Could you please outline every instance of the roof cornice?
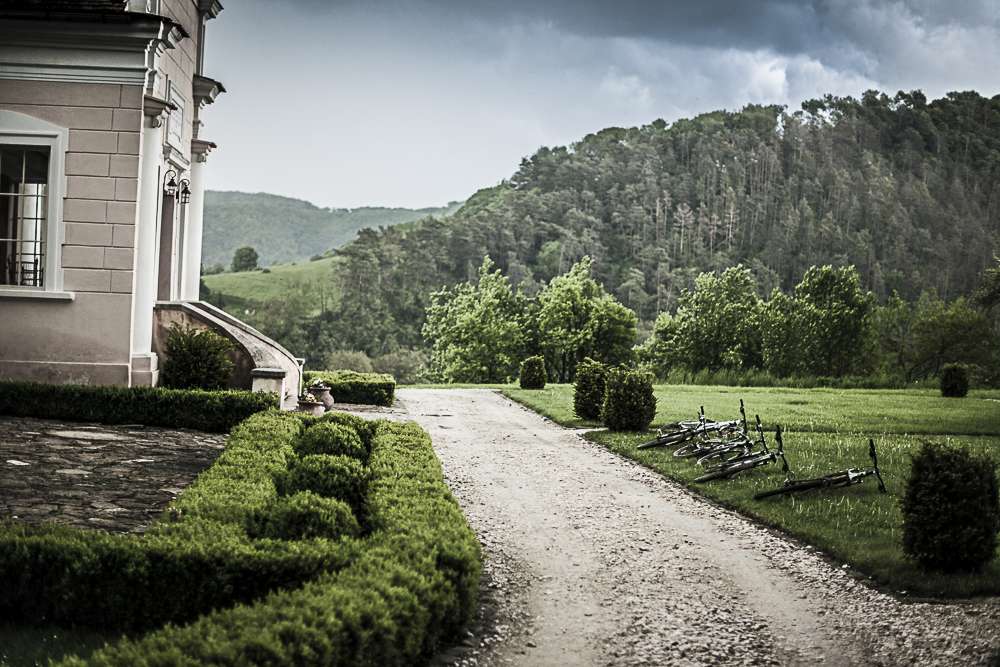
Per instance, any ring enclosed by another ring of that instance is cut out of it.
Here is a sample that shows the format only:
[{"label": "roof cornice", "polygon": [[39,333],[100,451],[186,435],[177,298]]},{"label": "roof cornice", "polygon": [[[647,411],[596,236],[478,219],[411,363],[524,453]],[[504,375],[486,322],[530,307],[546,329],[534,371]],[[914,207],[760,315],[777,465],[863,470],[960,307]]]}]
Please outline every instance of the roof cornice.
[{"label": "roof cornice", "polygon": [[193,93],[196,105],[201,106],[213,103],[218,95],[226,92],[224,85],[220,82],[205,76],[195,74],[193,81]]},{"label": "roof cornice", "polygon": [[206,20],[215,19],[224,8],[219,0],[198,0],[198,4],[199,12],[203,15]]}]

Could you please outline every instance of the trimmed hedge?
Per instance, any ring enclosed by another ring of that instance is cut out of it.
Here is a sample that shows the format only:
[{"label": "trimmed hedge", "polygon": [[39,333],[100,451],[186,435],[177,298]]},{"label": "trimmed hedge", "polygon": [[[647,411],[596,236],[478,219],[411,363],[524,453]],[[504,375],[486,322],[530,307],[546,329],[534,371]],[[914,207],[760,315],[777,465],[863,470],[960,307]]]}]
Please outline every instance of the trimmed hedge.
[{"label": "trimmed hedge", "polygon": [[970,384],[968,367],[962,364],[949,363],[942,366],[940,380],[940,390],[943,397],[965,397],[968,393]]},{"label": "trimmed hedge", "polygon": [[340,424],[327,421],[309,427],[294,445],[295,452],[300,456],[315,454],[342,455],[354,458],[362,462],[366,462],[368,457],[368,450],[355,430],[344,424]]},{"label": "trimmed hedge", "polygon": [[643,431],[648,428],[656,412],[656,400],[653,390],[653,379],[650,373],[622,368],[613,368],[608,371],[606,378],[606,387],[601,416],[606,426],[612,431]]},{"label": "trimmed hedge", "polygon": [[74,657],[60,663],[66,665],[132,666],[137,665],[409,665],[429,659],[445,640],[452,638],[474,616],[481,565],[478,543],[444,481],[428,435],[414,424],[380,423],[373,441],[370,465],[372,477],[367,495],[372,531],[351,563],[338,571],[324,574],[298,588],[277,591],[257,601],[212,612],[185,626],[169,626],[140,638],[124,640],[99,651],[86,660]]},{"label": "trimmed hedge", "polygon": [[60,623],[123,630],[139,630],[171,622],[186,622],[207,611],[254,600],[278,588],[303,582],[345,566],[358,555],[356,542],[252,540],[245,528],[277,499],[274,480],[294,458],[292,446],[302,430],[302,422],[295,414],[272,411],[255,415],[234,429],[221,456],[188,487],[144,535],[121,535],[49,525],[35,526],[16,524],[0,527],[0,617],[30,622]]},{"label": "trimmed hedge", "polygon": [[520,366],[519,379],[519,386],[523,389],[544,389],[547,380],[544,357],[538,356],[532,356],[523,360]]},{"label": "trimmed hedge", "polygon": [[324,497],[342,499],[356,510],[362,509],[368,480],[368,473],[364,466],[356,459],[346,456],[319,454],[311,454],[292,461],[286,473],[276,479],[279,495],[290,495],[304,491],[310,491]]},{"label": "trimmed hedge", "polygon": [[902,501],[903,527],[903,546],[905,553],[926,569],[949,572],[977,571],[995,557],[1000,526],[1000,503],[996,470],[991,460],[977,457],[962,449],[925,443],[913,458],[910,475]]},{"label": "trimmed hedge", "polygon": [[577,365],[574,389],[574,412],[580,419],[599,420],[604,401],[606,379],[608,370],[607,366],[590,358],[586,358]]},{"label": "trimmed hedge", "polygon": [[279,406],[276,394],[254,393],[247,391],[212,391],[140,387],[133,388],[110,386],[54,385],[35,383],[0,381],[0,415],[117,424],[137,424],[225,433],[253,414]]},{"label": "trimmed hedge", "polygon": [[309,491],[304,491],[280,498],[252,518],[248,526],[248,532],[252,537],[291,540],[318,538],[336,539],[343,536],[357,537],[361,533],[361,529],[351,507],[344,501],[333,498],[326,498]]},{"label": "trimmed hedge", "polygon": [[352,404],[366,404],[384,406],[389,406],[393,405],[396,382],[392,375],[373,373],[363,373],[347,370],[306,371],[304,379],[307,384],[319,379],[331,388],[331,394],[336,402]]}]

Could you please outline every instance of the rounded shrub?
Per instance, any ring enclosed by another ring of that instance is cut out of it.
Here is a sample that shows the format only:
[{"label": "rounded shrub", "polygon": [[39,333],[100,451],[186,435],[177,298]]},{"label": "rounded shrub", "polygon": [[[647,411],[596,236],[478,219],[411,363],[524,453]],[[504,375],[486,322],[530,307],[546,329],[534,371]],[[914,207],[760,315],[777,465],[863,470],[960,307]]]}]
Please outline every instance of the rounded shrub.
[{"label": "rounded shrub", "polygon": [[362,508],[367,486],[368,478],[367,469],[355,458],[339,455],[316,454],[294,459],[285,473],[276,480],[279,493],[287,496],[303,491],[311,491],[321,496],[341,499],[355,509]]},{"label": "rounded shrub", "polygon": [[969,386],[969,374],[968,369],[964,364],[946,364],[942,367],[940,381],[940,387],[942,396],[947,397],[964,397],[968,394]]},{"label": "rounded shrub", "polygon": [[543,389],[547,381],[544,358],[540,356],[532,356],[523,360],[520,366],[519,382],[521,389]]},{"label": "rounded shrub", "polygon": [[991,460],[977,457],[962,449],[925,443],[913,457],[911,470],[902,502],[903,526],[903,546],[905,553],[926,569],[947,572],[975,571],[981,568],[994,557],[997,545],[997,534],[1000,529],[1000,508],[996,471]]},{"label": "rounded shrub", "polygon": [[367,459],[368,451],[357,432],[346,425],[330,422],[321,422],[309,427],[299,438],[293,447],[299,456],[304,456],[316,454],[341,455],[351,457],[363,462]]},{"label": "rounded shrub", "polygon": [[195,328],[174,323],[169,329],[166,340],[164,365],[160,377],[161,386],[178,389],[194,389],[215,390],[227,387],[234,367],[229,355],[235,348],[229,340],[211,330]]},{"label": "rounded shrub", "polygon": [[575,414],[582,419],[599,420],[604,399],[607,371],[607,366],[588,357],[576,366],[576,378],[574,388],[574,406]]},{"label": "rounded shrub", "polygon": [[302,491],[289,496],[280,497],[264,509],[254,514],[250,520],[248,532],[252,537],[288,540],[319,538],[336,539],[343,536],[356,537],[362,531],[350,506],[343,501],[335,498],[326,498],[309,491]]},{"label": "rounded shrub", "polygon": [[613,431],[645,431],[653,419],[656,409],[656,401],[653,391],[653,379],[651,374],[647,372],[622,368],[614,368],[607,371],[605,393],[601,413],[601,417],[606,426]]}]

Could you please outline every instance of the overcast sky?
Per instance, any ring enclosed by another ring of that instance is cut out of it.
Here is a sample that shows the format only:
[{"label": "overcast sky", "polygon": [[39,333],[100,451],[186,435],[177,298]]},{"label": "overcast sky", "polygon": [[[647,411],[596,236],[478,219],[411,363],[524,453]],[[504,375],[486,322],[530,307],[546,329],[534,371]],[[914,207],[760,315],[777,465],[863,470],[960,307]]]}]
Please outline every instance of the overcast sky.
[{"label": "overcast sky", "polygon": [[521,159],[543,145],[564,145],[604,127],[641,125],[660,117],[668,121],[719,108],[737,109],[747,103],[782,103],[796,109],[802,100],[828,93],[856,96],[873,86],[891,92],[920,88],[933,98],[948,91],[974,89],[990,97],[1000,92],[1000,0],[987,0],[515,0],[224,0],[227,9],[208,26],[206,74],[223,81],[229,92],[204,112],[204,136],[220,144],[209,160],[208,188],[287,194],[322,206],[353,207],[365,205],[432,206],[463,198],[512,174]]}]

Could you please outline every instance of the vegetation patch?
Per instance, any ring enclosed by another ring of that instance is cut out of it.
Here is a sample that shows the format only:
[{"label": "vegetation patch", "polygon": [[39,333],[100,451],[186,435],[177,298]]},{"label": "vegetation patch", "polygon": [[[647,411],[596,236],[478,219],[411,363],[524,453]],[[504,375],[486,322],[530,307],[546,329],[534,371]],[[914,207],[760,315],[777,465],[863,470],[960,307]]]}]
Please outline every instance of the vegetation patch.
[{"label": "vegetation patch", "polygon": [[424,661],[469,621],[475,612],[480,566],[479,545],[445,484],[428,435],[414,424],[380,422],[373,440],[367,501],[370,512],[370,533],[355,544],[350,562],[319,575],[300,586],[286,586],[250,603],[221,608],[185,625],[170,625],[139,638],[123,640],[86,658],[70,658],[61,665],[212,664],[328,665],[337,664],[408,665]]},{"label": "vegetation patch", "polygon": [[[962,400],[942,398],[937,391],[753,389],[659,385],[655,389],[659,408],[653,425],[694,417],[701,404],[710,418],[729,419],[736,415],[739,397],[745,399],[749,413],[760,413],[769,432],[779,422],[785,429],[786,455],[797,478],[810,478],[846,468],[867,466],[867,438],[874,436],[888,493],[880,494],[875,485],[867,483],[844,489],[808,492],[791,497],[754,501],[753,494],[780,486],[785,478],[779,466],[767,466],[729,480],[693,485],[693,479],[703,472],[700,466],[674,457],[668,448],[637,449],[637,445],[650,438],[648,433],[591,432],[587,437],[617,453],[634,460],[726,506],[797,536],[860,570],[892,590],[910,595],[956,597],[1000,593],[1000,553],[978,573],[929,573],[903,553],[903,501],[912,458],[925,441],[956,447],[1000,466],[1000,411],[995,410],[997,392],[974,392]],[[567,426],[594,425],[574,417],[572,386],[551,385],[541,392],[505,389],[504,394]],[[806,399],[806,405],[793,404]]]},{"label": "vegetation patch", "polygon": [[519,384],[522,389],[543,389],[547,381],[544,357],[539,356],[532,356],[521,362],[519,376]]},{"label": "vegetation patch", "polygon": [[0,381],[0,415],[110,424],[136,424],[175,428],[187,428],[208,432],[226,432],[252,415],[278,406],[277,395],[230,390],[210,391],[166,388],[63,385]]},{"label": "vegetation patch", "polygon": [[362,373],[346,370],[306,371],[304,380],[309,383],[319,379],[330,387],[334,400],[341,403],[391,406],[394,400],[396,383],[393,377],[389,375],[374,373]]}]

